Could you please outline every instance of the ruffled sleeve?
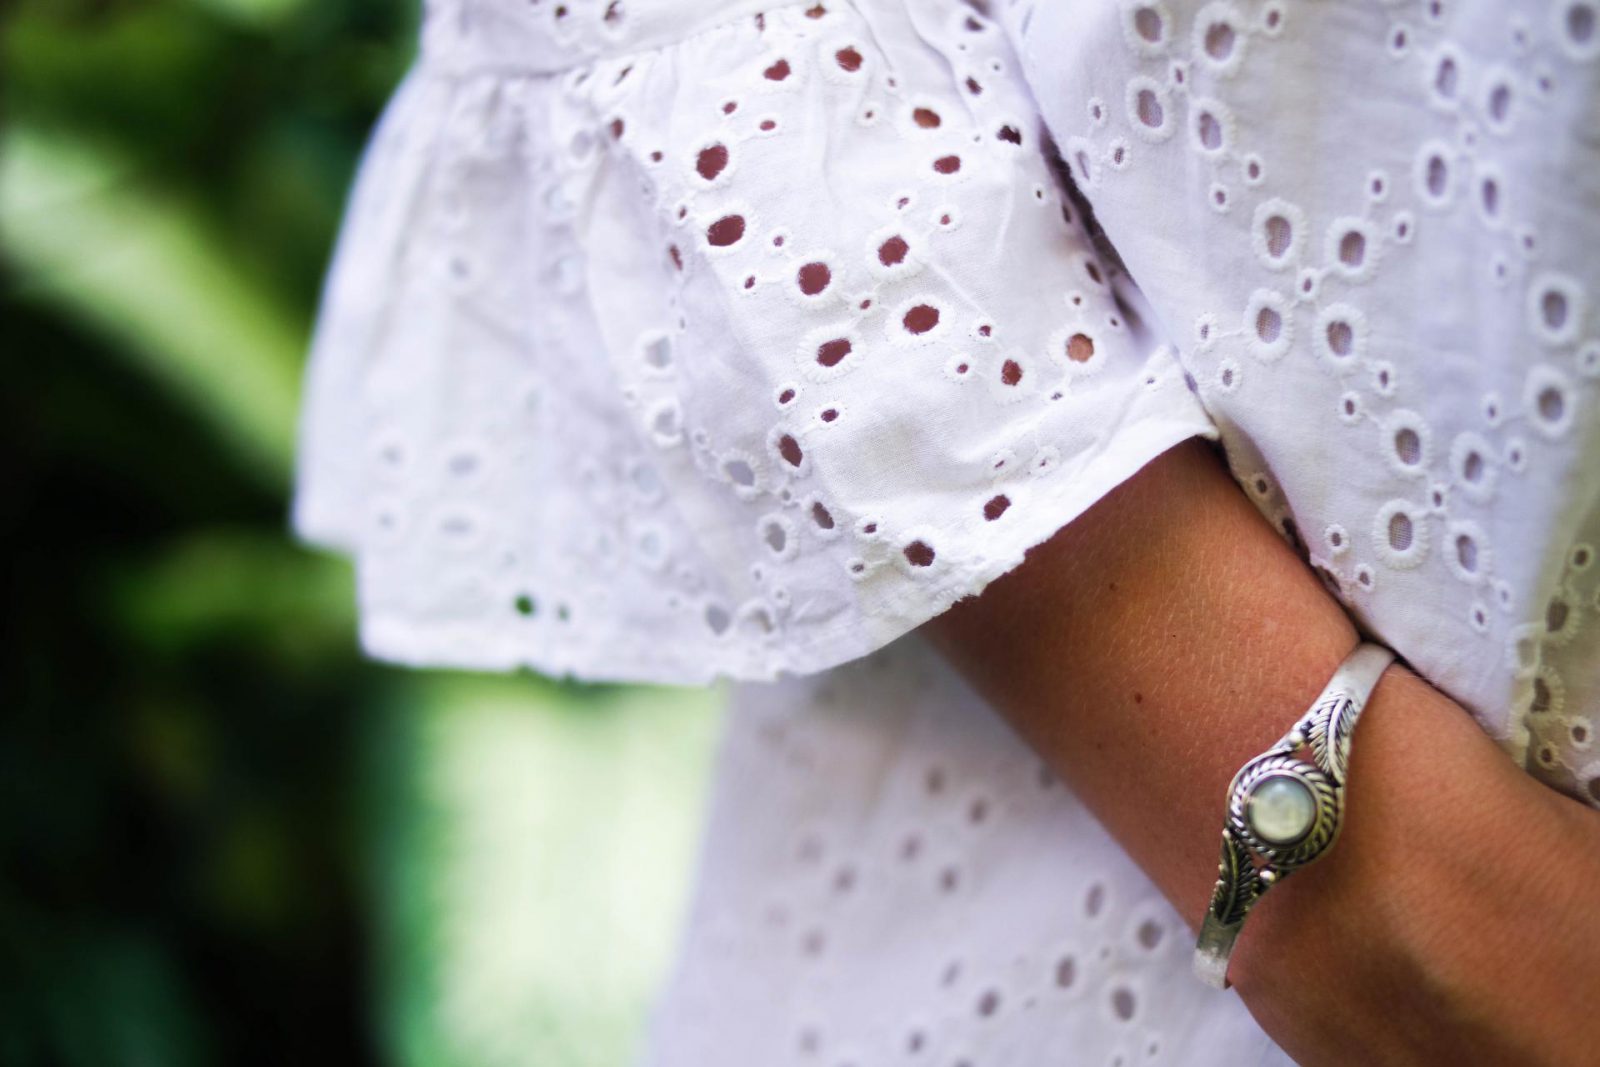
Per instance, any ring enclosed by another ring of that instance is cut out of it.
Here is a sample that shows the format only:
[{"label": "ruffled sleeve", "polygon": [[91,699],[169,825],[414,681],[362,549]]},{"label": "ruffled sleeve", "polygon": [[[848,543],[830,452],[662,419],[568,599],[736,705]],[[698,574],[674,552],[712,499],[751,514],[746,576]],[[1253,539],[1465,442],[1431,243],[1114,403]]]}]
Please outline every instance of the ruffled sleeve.
[{"label": "ruffled sleeve", "polygon": [[674,43],[631,49],[623,42],[564,71],[517,69],[487,44],[424,54],[379,128],[360,176],[324,300],[308,383],[295,523],[302,536],[355,554],[364,643],[373,656],[404,662],[680,683],[816,671],[873,651],[980,589],[1154,457],[1183,439],[1215,432],[1172,353],[1150,340],[1135,293],[1097,252],[1059,178],[1002,33],[962,4],[827,0],[688,27]]}]

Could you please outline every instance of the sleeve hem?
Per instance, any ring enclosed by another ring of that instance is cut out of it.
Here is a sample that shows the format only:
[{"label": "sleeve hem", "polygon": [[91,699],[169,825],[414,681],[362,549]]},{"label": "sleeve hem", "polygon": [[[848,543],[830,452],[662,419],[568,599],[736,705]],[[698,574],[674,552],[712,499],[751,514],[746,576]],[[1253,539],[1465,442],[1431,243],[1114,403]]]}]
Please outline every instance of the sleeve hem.
[{"label": "sleeve hem", "polygon": [[1148,419],[1121,430],[1115,451],[1102,453],[1073,477],[1060,476],[1058,489],[1035,502],[1029,520],[1012,527],[1005,542],[1009,549],[954,563],[937,583],[904,586],[902,593],[885,598],[872,618],[848,614],[839,625],[815,628],[803,637],[756,647],[733,641],[722,644],[688,635],[675,640],[612,629],[590,629],[568,640],[549,634],[535,646],[479,625],[438,622],[423,626],[363,613],[361,645],[372,658],[413,667],[439,667],[502,672],[524,669],[591,682],[705,685],[719,680],[760,681],[824,671],[874,652],[949,609],[959,600],[981,593],[988,584],[1019,565],[1028,551],[1048,540],[1105,495],[1167,450],[1190,438],[1217,439],[1217,431],[1196,405],[1193,416]]}]

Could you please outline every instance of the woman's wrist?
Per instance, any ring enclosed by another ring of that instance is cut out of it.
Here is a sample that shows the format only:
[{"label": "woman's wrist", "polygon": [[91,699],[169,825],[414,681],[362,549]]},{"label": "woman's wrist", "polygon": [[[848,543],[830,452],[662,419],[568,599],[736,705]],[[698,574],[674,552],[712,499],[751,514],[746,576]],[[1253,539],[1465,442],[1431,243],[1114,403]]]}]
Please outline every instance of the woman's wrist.
[{"label": "woman's wrist", "polygon": [[1535,1005],[1554,1006],[1572,995],[1574,977],[1587,972],[1600,989],[1600,932],[1592,921],[1564,930],[1570,918],[1592,910],[1571,900],[1575,887],[1600,876],[1600,819],[1523,775],[1453,702],[1401,665],[1386,671],[1354,735],[1342,837],[1323,860],[1264,896],[1239,942],[1231,975],[1252,1013],[1304,1064],[1350,1062],[1352,1031],[1386,1010],[1405,1022],[1394,1034],[1411,1047],[1382,1046],[1394,1062],[1431,1062],[1470,1047],[1478,1064],[1566,1062],[1572,1027],[1537,1026]]},{"label": "woman's wrist", "polygon": [[[1024,565],[929,626],[931,638],[1064,778],[1185,917],[1198,926],[1214,885],[1224,796],[1237,767],[1282,737],[1359,641],[1353,624],[1303,563],[1250,505],[1209,448],[1193,441],[1167,452],[1032,554]],[[1521,1025],[1545,1004],[1600,985],[1600,935],[1577,891],[1600,887],[1600,831],[1588,813],[1522,775],[1457,704],[1402,667],[1388,669],[1354,733],[1342,835],[1327,855],[1263,897],[1240,939],[1233,976],[1246,1002],[1272,1035],[1303,1063],[1433,1063],[1445,1055],[1506,1063],[1558,1038]],[[1562,1031],[1599,1042],[1592,1006],[1568,1007]],[[1518,1022],[1481,1035],[1498,996],[1517,1006]]]},{"label": "woman's wrist", "polygon": [[1464,835],[1493,832],[1501,818],[1484,777],[1512,770],[1508,765],[1471,767],[1483,757],[1505,765],[1498,752],[1476,752],[1481,735],[1448,700],[1398,663],[1385,672],[1354,735],[1345,798],[1345,818],[1339,841],[1317,865],[1286,881],[1260,902],[1237,948],[1231,974],[1240,994],[1260,1012],[1296,1007],[1312,995],[1398,973],[1424,952],[1413,941],[1431,938],[1420,930],[1414,900],[1431,898],[1457,875]]}]

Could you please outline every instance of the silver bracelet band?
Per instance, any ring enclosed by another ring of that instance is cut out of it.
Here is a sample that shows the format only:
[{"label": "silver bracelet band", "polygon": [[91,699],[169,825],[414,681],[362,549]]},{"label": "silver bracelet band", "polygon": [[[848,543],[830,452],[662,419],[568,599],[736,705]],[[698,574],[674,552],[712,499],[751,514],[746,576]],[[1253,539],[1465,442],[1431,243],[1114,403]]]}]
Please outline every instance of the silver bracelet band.
[{"label": "silver bracelet band", "polygon": [[[1394,659],[1394,652],[1378,644],[1362,643],[1346,658],[1312,706],[1277,744],[1244,764],[1230,783],[1217,884],[1197,940],[1193,969],[1202,980],[1219,989],[1228,988],[1227,967],[1236,940],[1247,914],[1265,891],[1297,868],[1313,862],[1331,847],[1340,829],[1349,750],[1355,725],[1380,676]],[[1293,755],[1302,746],[1310,749],[1314,763]],[[1255,867],[1251,855],[1259,856],[1265,864]]]}]

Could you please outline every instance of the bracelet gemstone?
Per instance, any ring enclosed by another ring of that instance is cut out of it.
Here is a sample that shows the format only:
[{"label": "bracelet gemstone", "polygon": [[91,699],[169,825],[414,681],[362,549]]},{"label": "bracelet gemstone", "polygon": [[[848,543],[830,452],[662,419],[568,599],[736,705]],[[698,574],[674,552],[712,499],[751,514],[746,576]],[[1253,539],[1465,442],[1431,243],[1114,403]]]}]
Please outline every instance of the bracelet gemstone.
[{"label": "bracelet gemstone", "polygon": [[1252,831],[1263,841],[1276,846],[1288,846],[1300,841],[1310,832],[1316,817],[1316,801],[1309,787],[1295,775],[1279,773],[1265,776],[1252,789],[1245,803],[1245,818]]}]

